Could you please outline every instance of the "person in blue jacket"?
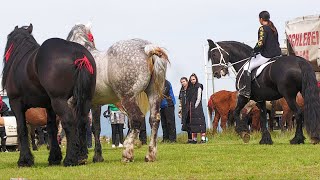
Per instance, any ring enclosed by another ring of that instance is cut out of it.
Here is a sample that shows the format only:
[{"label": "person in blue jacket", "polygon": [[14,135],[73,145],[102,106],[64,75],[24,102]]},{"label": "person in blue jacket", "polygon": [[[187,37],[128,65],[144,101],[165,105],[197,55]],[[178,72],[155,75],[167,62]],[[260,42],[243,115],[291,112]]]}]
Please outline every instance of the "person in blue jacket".
[{"label": "person in blue jacket", "polygon": [[171,84],[167,79],[165,82],[165,83],[163,95],[163,99],[162,99],[160,107],[161,123],[163,131],[163,142],[176,142],[176,133],[175,114],[175,110],[174,106],[176,103]]}]

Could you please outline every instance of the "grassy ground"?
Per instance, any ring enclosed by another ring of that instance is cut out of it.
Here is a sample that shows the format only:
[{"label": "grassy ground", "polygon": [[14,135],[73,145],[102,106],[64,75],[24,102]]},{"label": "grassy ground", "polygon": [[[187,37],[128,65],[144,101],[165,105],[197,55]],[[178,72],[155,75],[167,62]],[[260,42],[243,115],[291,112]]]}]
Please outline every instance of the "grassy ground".
[{"label": "grassy ground", "polygon": [[[304,145],[290,145],[288,141],[293,137],[292,133],[281,134],[280,132],[273,132],[272,137],[274,141],[274,145],[259,145],[260,134],[252,134],[250,144],[243,144],[242,140],[232,132],[219,134],[214,137],[209,137],[209,142],[206,144],[183,144],[186,140],[185,135],[180,135],[176,144],[171,144],[159,143],[158,150],[158,158],[156,162],[152,163],[144,163],[144,157],[147,150],[147,146],[143,146],[135,149],[135,162],[125,164],[121,162],[121,149],[111,149],[111,144],[103,144],[103,153],[105,160],[103,163],[92,163],[93,149],[90,149],[89,162],[86,166],[70,167],[57,166],[49,167],[47,162],[48,152],[45,148],[33,153],[35,157],[35,166],[31,168],[18,168],[16,163],[18,158],[18,152],[0,153],[0,179],[8,179],[18,177],[32,179],[319,179],[320,175],[320,145],[312,145],[308,139]],[[62,153],[65,154],[65,148]]]}]

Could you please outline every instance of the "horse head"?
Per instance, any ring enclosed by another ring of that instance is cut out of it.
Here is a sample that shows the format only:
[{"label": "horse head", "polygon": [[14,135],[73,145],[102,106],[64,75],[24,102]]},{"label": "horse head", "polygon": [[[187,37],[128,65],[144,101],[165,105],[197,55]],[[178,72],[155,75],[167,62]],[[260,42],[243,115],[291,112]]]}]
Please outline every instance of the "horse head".
[{"label": "horse head", "polygon": [[221,76],[225,76],[230,73],[228,71],[229,54],[216,43],[214,42],[210,39],[208,39],[209,48],[208,51],[208,61],[211,60],[212,64],[212,68],[213,76],[217,78],[221,78]]},{"label": "horse head", "polygon": [[76,24],[71,30],[67,38],[68,41],[70,41],[78,43],[82,45],[88,49],[88,48],[95,49],[95,45],[93,36],[91,32],[91,24],[83,25],[85,24]]},{"label": "horse head", "polygon": [[34,40],[32,41],[36,42],[32,35],[31,36],[33,29],[33,25],[31,24],[28,26],[23,26],[19,28],[17,25],[12,32],[7,36],[7,43],[5,48],[4,61],[6,63],[7,63],[14,52],[17,48],[24,40],[29,39]]}]

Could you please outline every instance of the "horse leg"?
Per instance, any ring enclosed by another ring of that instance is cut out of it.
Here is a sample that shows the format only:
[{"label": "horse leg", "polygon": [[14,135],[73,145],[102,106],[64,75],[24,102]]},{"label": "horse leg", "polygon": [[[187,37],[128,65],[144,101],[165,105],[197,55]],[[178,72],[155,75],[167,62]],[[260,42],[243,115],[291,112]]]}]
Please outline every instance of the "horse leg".
[{"label": "horse leg", "polygon": [[92,130],[94,135],[95,145],[94,151],[93,162],[103,162],[104,160],[103,156],[102,155],[102,151],[100,139],[101,127],[100,120],[101,110],[101,106],[99,105],[95,105],[97,106],[92,106],[92,110],[91,108],[92,114]]},{"label": "horse leg", "polygon": [[79,149],[78,164],[81,165],[85,164],[87,163],[88,155],[87,138],[87,126],[89,122],[89,118],[88,115],[90,114],[86,114],[86,115],[82,113],[81,116],[82,116],[81,119],[82,119],[79,123],[78,121],[78,126],[79,134],[78,132],[79,140]]},{"label": "horse leg", "polygon": [[151,127],[151,131],[150,142],[148,152],[146,156],[145,157],[145,161],[148,162],[153,162],[156,160],[157,146],[157,134],[159,126],[160,118],[160,111],[159,113],[160,105],[160,99],[158,95],[154,92],[149,92],[148,94],[150,109],[150,113],[149,122]]},{"label": "horse leg", "polygon": [[240,120],[240,113],[241,111],[244,107],[249,101],[249,99],[241,95],[239,95],[236,108],[235,108],[234,112],[234,116],[236,123],[235,131],[236,129],[236,131],[241,137],[245,143],[248,143],[250,139],[250,134],[248,133],[249,131],[247,126],[244,121]]},{"label": "horse leg", "polygon": [[28,124],[27,126],[29,127],[28,130],[30,135],[32,147],[33,151],[37,151],[38,150],[37,146],[35,142],[35,137],[36,139],[35,134],[35,127],[32,125]]},{"label": "horse leg", "polygon": [[228,114],[223,114],[221,118],[221,124],[220,124],[223,131],[226,131],[226,127],[228,118]]},{"label": "horse leg", "polygon": [[78,165],[79,145],[78,133],[76,128],[78,127],[77,119],[75,119],[71,109],[68,104],[67,101],[63,100],[56,99],[52,99],[51,102],[53,109],[61,119],[61,123],[66,135],[67,141],[67,145],[66,156],[63,162],[65,167],[66,166],[73,166]]},{"label": "horse leg", "polygon": [[262,137],[259,143],[260,144],[273,144],[273,142],[269,131],[268,130],[267,125],[266,108],[266,102],[264,101],[260,101],[262,102],[258,102],[257,105],[260,110],[260,125],[261,129]]},{"label": "horse leg", "polygon": [[122,156],[123,158],[123,162],[132,162],[134,158],[134,140],[139,136],[140,128],[141,130],[142,121],[145,121],[145,118],[139,107],[136,102],[135,98],[123,98],[121,102],[122,105],[128,114],[128,118],[130,122],[130,126],[131,130],[124,143],[125,150],[124,148]]},{"label": "horse leg", "polygon": [[[303,134],[303,129],[302,131],[303,123],[303,114],[301,109],[296,102],[295,96],[294,98],[286,98],[286,100],[291,110],[294,112],[296,120],[296,125],[297,123],[295,135],[293,139],[291,141],[290,139],[290,144],[304,144],[304,140],[306,139]],[[292,121],[292,117],[290,120]]]},{"label": "horse leg", "polygon": [[56,121],[56,115],[52,108],[48,108],[50,109],[47,109],[47,130],[50,141],[50,152],[48,160],[49,161],[49,165],[60,165],[62,159],[62,155],[60,147],[58,141],[57,137],[58,129]]},{"label": "horse leg", "polygon": [[213,132],[217,132],[218,123],[220,118],[220,113],[215,109],[214,108],[215,113],[213,123]]},{"label": "horse leg", "polygon": [[[287,125],[288,131],[292,131],[293,127],[293,120],[294,120],[293,116],[293,112],[290,112],[290,117],[287,122]],[[303,117],[302,113],[301,115],[301,119]]]},{"label": "horse leg", "polygon": [[288,127],[289,116],[290,118],[290,114],[286,109],[283,113],[281,120],[282,120],[281,123],[281,131],[284,132],[286,131],[286,126],[285,128],[286,124]]},{"label": "horse leg", "polygon": [[18,161],[18,165],[19,167],[23,167],[27,166],[29,167],[33,165],[34,165],[34,158],[32,154],[31,153],[29,146],[28,134],[28,130],[26,124],[25,113],[26,109],[24,109],[22,104],[21,104],[19,99],[13,99],[15,100],[11,100],[10,103],[12,109],[15,115],[17,124],[18,138],[20,149],[20,156]]}]

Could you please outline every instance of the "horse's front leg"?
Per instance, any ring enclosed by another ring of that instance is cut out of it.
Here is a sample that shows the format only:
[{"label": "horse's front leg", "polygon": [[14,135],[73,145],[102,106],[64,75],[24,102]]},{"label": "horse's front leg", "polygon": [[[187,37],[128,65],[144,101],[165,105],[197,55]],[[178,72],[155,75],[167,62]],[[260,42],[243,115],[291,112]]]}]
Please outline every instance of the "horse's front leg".
[{"label": "horse's front leg", "polygon": [[34,158],[30,151],[28,137],[28,130],[26,124],[25,113],[26,109],[24,109],[23,105],[20,103],[18,99],[13,99],[15,100],[11,100],[10,103],[12,109],[15,115],[17,124],[18,139],[20,148],[20,156],[18,162],[18,166],[21,167],[25,167],[25,166],[29,167],[33,165],[34,165]]},{"label": "horse's front leg", "polygon": [[267,128],[267,124],[266,109],[266,102],[264,101],[260,102],[258,102],[257,105],[260,110],[260,122],[261,120],[260,125],[261,129],[262,137],[259,143],[262,144],[273,144],[273,143],[270,133]]},{"label": "horse's front leg", "polygon": [[234,117],[236,122],[236,126],[235,128],[236,132],[240,135],[244,142],[247,143],[250,141],[250,136],[249,132],[248,127],[245,123],[245,122],[240,119],[240,113],[241,111],[247,103],[248,103],[249,99],[241,95],[239,95],[236,108],[235,107],[234,113]]},{"label": "horse's front leg", "polygon": [[142,121],[145,121],[145,118],[134,98],[132,98],[126,99],[128,98],[121,100],[121,103],[123,107],[126,111],[128,115],[129,122],[131,130],[129,134],[126,138],[124,142],[124,146],[125,148],[122,155],[123,159],[123,162],[132,162],[134,159],[134,140],[139,136],[140,128],[141,130]]},{"label": "horse's front leg", "polygon": [[157,148],[157,134],[159,126],[160,120],[160,111],[159,113],[160,105],[160,97],[154,92],[152,93],[148,93],[150,109],[150,116],[149,121],[151,128],[151,134],[149,148],[146,156],[145,159],[146,162],[152,162],[156,160]]},{"label": "horse's front leg", "polygon": [[102,155],[102,151],[100,139],[101,127],[100,120],[101,110],[101,106],[99,105],[95,106],[93,106],[91,110],[92,110],[92,129],[94,136],[95,144],[94,153],[93,162],[103,162],[104,160],[103,156]]}]

